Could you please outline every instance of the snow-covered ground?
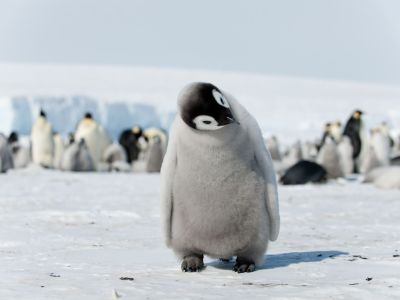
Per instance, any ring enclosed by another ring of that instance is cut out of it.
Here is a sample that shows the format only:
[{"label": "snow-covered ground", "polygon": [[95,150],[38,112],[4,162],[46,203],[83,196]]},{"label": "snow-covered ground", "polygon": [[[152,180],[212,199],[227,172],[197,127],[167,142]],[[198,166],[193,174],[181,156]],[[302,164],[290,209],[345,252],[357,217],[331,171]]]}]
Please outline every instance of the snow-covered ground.
[{"label": "snow-covered ground", "polygon": [[77,174],[31,168],[23,170],[14,170],[0,176],[0,299],[113,299],[114,288],[122,299],[355,299],[400,299],[400,191],[385,191],[355,182],[332,182],[326,185],[310,185],[294,187],[280,187],[280,197],[282,228],[278,241],[271,244],[264,265],[254,273],[240,274],[232,272],[233,263],[225,264],[208,258],[206,269],[200,273],[192,274],[180,272],[180,264],[169,249],[164,246],[160,231],[159,175],[102,173]]}]

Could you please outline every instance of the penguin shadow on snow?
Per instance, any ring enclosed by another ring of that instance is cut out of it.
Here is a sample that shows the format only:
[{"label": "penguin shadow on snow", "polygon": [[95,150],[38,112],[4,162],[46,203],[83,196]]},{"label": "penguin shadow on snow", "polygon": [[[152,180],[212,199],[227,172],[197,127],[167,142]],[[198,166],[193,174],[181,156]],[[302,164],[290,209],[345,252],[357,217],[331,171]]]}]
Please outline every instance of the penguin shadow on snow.
[{"label": "penguin shadow on snow", "polygon": [[[309,263],[318,262],[329,259],[333,259],[339,256],[348,255],[349,253],[340,251],[332,250],[325,250],[323,251],[316,251],[294,252],[285,253],[277,254],[273,254],[265,255],[263,264],[257,267],[256,266],[256,271],[259,270],[280,268],[287,267],[294,264],[305,263]],[[232,259],[228,262],[218,260],[214,260],[210,262],[205,264],[207,266],[214,267],[218,269],[231,270],[235,263],[235,259]]]}]

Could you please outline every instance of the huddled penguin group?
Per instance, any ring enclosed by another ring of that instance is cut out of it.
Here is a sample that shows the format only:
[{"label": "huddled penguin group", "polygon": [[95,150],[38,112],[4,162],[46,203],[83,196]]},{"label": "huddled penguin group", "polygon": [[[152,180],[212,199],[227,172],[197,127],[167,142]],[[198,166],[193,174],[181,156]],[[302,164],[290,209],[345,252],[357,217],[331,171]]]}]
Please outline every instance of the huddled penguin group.
[{"label": "huddled penguin group", "polygon": [[91,113],[86,113],[77,125],[75,132],[69,134],[65,139],[59,134],[54,131],[44,110],[40,110],[39,114],[33,125],[29,141],[25,143],[21,142],[17,132],[13,132],[7,137],[0,133],[0,171],[4,172],[13,168],[23,168],[31,164],[37,165],[46,168],[77,172],[106,172],[110,171],[125,172],[160,172],[162,161],[165,153],[168,136],[166,132],[161,129],[152,127],[144,130],[138,126],[122,131],[118,140],[113,142],[105,130],[93,117]]},{"label": "huddled penguin group", "polygon": [[[309,141],[302,143],[298,141],[284,152],[280,152],[280,147],[277,137],[273,136],[265,140],[266,145],[274,155],[274,163],[282,184],[288,185],[325,182],[330,179],[345,178],[353,178],[359,174],[365,177],[367,182],[373,182],[380,176],[390,176],[390,184],[386,185],[391,187],[395,186],[394,182],[397,182],[400,189],[400,176],[396,175],[397,166],[400,162],[399,149],[395,138],[391,136],[388,125],[384,122],[370,130],[369,136],[362,117],[364,112],[356,109],[350,116],[343,128],[340,121],[326,123],[323,132],[321,139],[313,142]],[[368,174],[378,169],[373,177]],[[379,183],[380,188],[385,184]]]}]

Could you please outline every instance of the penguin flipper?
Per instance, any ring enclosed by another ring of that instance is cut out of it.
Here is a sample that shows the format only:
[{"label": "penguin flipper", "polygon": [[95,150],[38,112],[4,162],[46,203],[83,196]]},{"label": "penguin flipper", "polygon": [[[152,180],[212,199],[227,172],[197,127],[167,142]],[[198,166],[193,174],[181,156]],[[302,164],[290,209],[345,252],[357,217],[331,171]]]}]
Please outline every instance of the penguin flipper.
[{"label": "penguin flipper", "polygon": [[264,143],[260,127],[256,121],[253,117],[249,116],[249,133],[251,140],[253,146],[254,144],[256,162],[258,166],[261,171],[265,181],[266,187],[265,196],[267,212],[269,216],[270,226],[269,231],[269,238],[271,241],[275,241],[279,234],[280,225],[279,204],[277,189],[277,185],[275,172],[271,156]]},{"label": "penguin flipper", "polygon": [[161,175],[161,192],[162,210],[163,226],[165,241],[167,246],[171,245],[172,230],[171,226],[172,222],[173,208],[173,183],[176,167],[177,161],[176,138],[175,138],[177,127],[177,116],[171,127],[169,139],[167,148],[162,164],[160,173]]}]

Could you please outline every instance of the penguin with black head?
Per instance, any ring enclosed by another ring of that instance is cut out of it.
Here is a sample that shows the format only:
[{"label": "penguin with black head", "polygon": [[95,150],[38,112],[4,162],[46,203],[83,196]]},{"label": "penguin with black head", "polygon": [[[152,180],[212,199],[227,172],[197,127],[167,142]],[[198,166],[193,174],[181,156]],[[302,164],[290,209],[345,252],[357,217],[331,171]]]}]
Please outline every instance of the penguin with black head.
[{"label": "penguin with black head", "polygon": [[121,132],[121,133],[118,140],[120,145],[122,146],[125,151],[128,163],[131,163],[137,160],[139,156],[140,151],[140,147],[139,140],[142,136],[143,135],[143,131],[141,127],[139,126],[134,126],[133,128],[127,129]]},{"label": "penguin with black head", "polygon": [[[350,138],[351,144],[353,148],[353,159],[355,162],[360,155],[362,147],[362,139],[361,132],[363,124],[362,123],[362,118],[363,112],[360,110],[355,110],[350,117],[346,124],[343,132],[343,136],[346,136]],[[354,165],[354,172],[358,174],[358,170],[356,162]]]},{"label": "penguin with black head", "polygon": [[12,152],[14,163],[14,168],[23,168],[27,166],[29,164],[31,155],[29,147],[24,146],[21,142],[20,142],[18,133],[16,131],[12,131],[9,136],[8,139],[8,143]]},{"label": "penguin with black head", "polygon": [[39,115],[32,127],[31,138],[32,160],[34,164],[40,165],[46,168],[50,168],[53,167],[54,148],[53,133],[52,127],[50,123],[44,110],[40,110]]},{"label": "penguin with black head", "polygon": [[233,256],[237,257],[234,272],[253,272],[256,264],[262,263],[268,242],[276,240],[279,232],[279,213],[276,180],[271,157],[265,146],[261,131],[255,119],[235,99],[212,84],[199,82],[186,86],[177,98],[179,111],[172,125],[168,146],[161,169],[163,214],[166,243],[182,259],[181,270],[190,272],[199,271],[204,267],[203,256],[207,255],[217,258],[227,259]]}]

